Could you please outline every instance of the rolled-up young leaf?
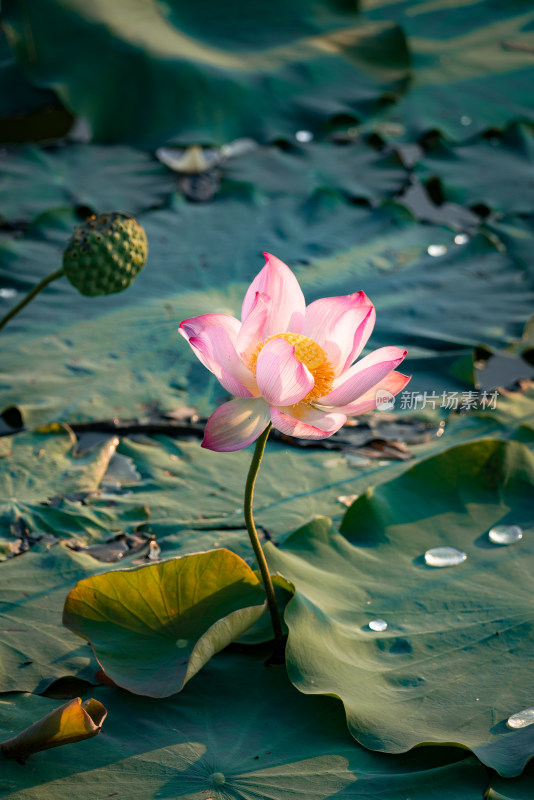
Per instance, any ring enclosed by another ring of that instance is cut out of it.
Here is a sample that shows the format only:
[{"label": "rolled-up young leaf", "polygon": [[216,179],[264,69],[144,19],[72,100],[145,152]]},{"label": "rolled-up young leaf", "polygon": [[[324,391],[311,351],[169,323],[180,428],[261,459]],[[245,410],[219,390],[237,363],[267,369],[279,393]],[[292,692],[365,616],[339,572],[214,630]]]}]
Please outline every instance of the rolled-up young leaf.
[{"label": "rolled-up young leaf", "polygon": [[92,738],[99,733],[107,713],[106,708],[97,700],[90,698],[82,703],[81,698],[77,697],[57,708],[12,738],[0,743],[0,751],[5,758],[16,760],[23,765],[30,755],[39,751]]}]

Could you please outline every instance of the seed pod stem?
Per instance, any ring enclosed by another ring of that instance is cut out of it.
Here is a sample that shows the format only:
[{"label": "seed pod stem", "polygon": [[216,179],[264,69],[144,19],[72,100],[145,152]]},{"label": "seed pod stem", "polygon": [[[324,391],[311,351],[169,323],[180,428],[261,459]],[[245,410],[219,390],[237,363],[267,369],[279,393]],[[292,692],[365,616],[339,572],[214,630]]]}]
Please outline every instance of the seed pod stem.
[{"label": "seed pod stem", "polygon": [[46,276],[34,286],[22,300],[11,309],[4,317],[0,319],[0,330],[15,316],[40,292],[53,281],[64,275],[64,270],[61,268]]}]

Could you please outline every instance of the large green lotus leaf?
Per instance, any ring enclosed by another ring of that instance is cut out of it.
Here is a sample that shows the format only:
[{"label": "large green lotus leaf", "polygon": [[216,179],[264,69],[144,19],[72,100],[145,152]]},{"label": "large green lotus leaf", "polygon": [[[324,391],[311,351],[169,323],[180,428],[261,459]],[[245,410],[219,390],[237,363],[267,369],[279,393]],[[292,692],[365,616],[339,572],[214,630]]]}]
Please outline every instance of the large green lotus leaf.
[{"label": "large green lotus leaf", "polygon": [[30,221],[39,214],[51,208],[70,205],[87,207],[96,213],[116,210],[134,214],[164,203],[175,188],[176,180],[172,173],[148,153],[126,146],[109,146],[71,144],[52,149],[29,146],[4,151],[0,160],[0,188],[6,199],[2,209],[2,219],[12,222]]},{"label": "large green lotus leaf", "polygon": [[[54,208],[68,205],[88,207],[96,213],[114,209],[136,214],[163,203],[176,188],[176,176],[148,153],[131,147],[117,145],[72,144],[52,149],[46,149],[30,146],[5,151],[0,161],[1,173],[0,187],[5,193],[7,200],[2,209],[4,219],[11,222],[31,220],[39,214]],[[362,143],[341,146],[336,144],[321,143],[295,148],[289,153],[277,147],[262,148],[228,162],[223,173],[225,178],[251,185],[255,191],[277,197],[283,194],[306,198],[321,189],[339,190],[349,197],[378,201],[400,192],[407,180],[407,172],[395,154],[385,155]]]},{"label": "large green lotus leaf", "polygon": [[[220,310],[238,315],[248,282],[262,266],[262,257],[256,254],[259,241],[295,268],[309,302],[319,297],[351,293],[362,287],[377,306],[378,320],[369,347],[394,344],[407,347],[411,356],[405,367],[414,374],[413,391],[460,389],[463,382],[453,375],[454,364],[482,341],[498,350],[518,338],[532,309],[532,277],[486,236],[478,236],[466,245],[455,245],[452,231],[434,226],[421,226],[397,205],[375,210],[355,208],[336,196],[326,210],[282,218],[283,207],[273,201],[260,208],[235,199],[201,207],[190,205],[151,213],[141,218],[149,237],[152,260],[123,298],[73,299],[74,291],[66,281],[58,281],[2,332],[11,346],[3,359],[2,378],[5,402],[20,404],[30,423],[59,419],[134,417],[154,408],[171,409],[181,402],[195,405],[205,415],[225,396],[175,331],[182,318]],[[8,241],[9,267],[37,278],[38,254],[59,256],[59,246],[32,241],[31,258],[26,250],[23,263],[18,261],[30,240]],[[431,243],[448,247],[446,255],[436,258],[425,252]],[[282,244],[296,221],[296,237],[291,246]],[[31,312],[33,334],[16,335],[27,328]],[[217,215],[223,207],[234,219]],[[273,238],[259,233],[262,223]]]},{"label": "large green lotus leaf", "polygon": [[429,3],[424,0],[368,0],[365,4],[367,19],[396,21],[406,33],[411,54],[414,79],[409,92],[383,115],[383,133],[405,136],[408,140],[437,128],[455,139],[465,139],[492,127],[504,127],[509,121],[519,118],[534,120],[531,98],[531,87],[533,78],[534,12],[530,3],[520,0],[503,3],[484,0],[439,0]]},{"label": "large green lotus leaf", "polygon": [[222,143],[243,134],[264,140],[303,128],[320,126],[331,115],[364,110],[374,106],[383,93],[398,93],[407,82],[409,60],[402,31],[392,23],[366,23],[358,19],[355,5],[344,0],[316,0],[312,3],[252,2],[244,12],[241,2],[222,5],[213,2],[198,8],[171,0],[157,4],[147,1],[133,5],[131,0],[94,4],[89,8],[80,0],[48,3],[45,14],[40,3],[29,1],[22,7],[15,2],[6,2],[4,24],[12,47],[28,75],[39,86],[54,89],[67,106],[88,120],[97,139],[141,142],[155,147],[172,137],[181,142],[205,141]]},{"label": "large green lotus leaf", "polygon": [[[170,208],[153,211],[140,215],[139,220],[146,230],[150,251],[147,265],[127,292],[97,299],[82,297],[66,279],[55,281],[1,332],[3,337],[27,330],[32,319],[32,333],[37,329],[53,334],[65,324],[108,314],[120,308],[136,306],[155,298],[160,300],[154,322],[160,329],[162,320],[173,326],[173,299],[177,293],[205,292],[205,298],[198,300],[204,314],[208,304],[230,305],[227,286],[240,281],[239,294],[233,301],[239,311],[246,285],[262,267],[262,250],[276,254],[293,267],[320,258],[340,254],[357,245],[364,247],[359,259],[350,258],[367,271],[386,270],[411,261],[439,235],[451,235],[440,228],[416,225],[411,215],[398,205],[373,210],[356,206],[332,188],[318,190],[308,197],[288,195],[282,198],[269,192],[228,181],[223,192],[210,204],[187,203],[176,196]],[[78,220],[70,208],[57,208],[39,217],[20,239],[5,235],[0,241],[0,284],[24,294],[38,281],[61,265],[62,253]],[[16,300],[0,298],[0,310],[4,314]],[[320,281],[327,286],[330,278],[326,271]],[[140,339],[138,329],[131,346]],[[186,317],[192,313],[184,306]]]},{"label": "large green lotus leaf", "polygon": [[97,492],[118,444],[118,439],[112,436],[85,453],[78,454],[73,434],[59,428],[57,434],[21,433],[6,441],[6,447],[0,460],[0,483],[3,491],[0,500],[0,552],[9,552],[9,545],[19,525],[28,534],[51,534],[58,537],[81,535],[87,540],[100,539],[111,530],[120,529],[119,516],[129,519],[129,525],[146,520],[146,510],[129,503],[128,508],[108,507],[103,502],[98,506],[90,503],[90,497]]},{"label": "large green lotus leaf", "polygon": [[[435,243],[447,247],[445,254],[436,258],[426,253],[400,269],[383,273],[366,271],[359,280],[377,307],[377,324],[371,341],[373,346],[402,342],[415,357],[417,350],[435,357],[436,353],[443,355],[484,342],[489,346],[501,347],[520,336],[525,322],[529,318],[534,296],[534,276],[525,273],[524,267],[514,262],[484,235],[477,235],[468,243],[460,246],[454,243],[454,235],[443,230]],[[355,247],[339,258],[323,259],[310,267],[307,274],[308,282],[315,270],[319,275],[328,267],[340,266],[330,281],[329,293],[346,293],[350,284],[354,285],[354,267],[350,270],[350,264],[358,263],[359,248]],[[443,370],[436,364],[436,373]],[[521,301],[528,296],[528,302]]]},{"label": "large green lotus leaf", "polygon": [[[398,478],[366,493],[350,507],[340,527],[345,536],[332,532],[329,520],[322,519],[305,526],[286,542],[284,549],[266,548],[270,568],[294,583],[296,593],[284,613],[289,632],[287,655],[289,676],[300,690],[309,694],[332,694],[342,698],[352,734],[369,749],[400,753],[422,743],[455,743],[472,749],[485,763],[507,776],[518,775],[534,752],[534,741],[528,729],[512,731],[505,726],[508,716],[533,704],[528,669],[533,622],[529,564],[534,556],[531,502],[534,473],[534,457],[521,443],[487,440],[455,447],[415,465]],[[465,562],[450,568],[426,567],[424,551],[437,546],[454,546],[467,554]],[[490,544],[487,531],[496,523],[518,524],[526,529],[524,539],[509,548]],[[369,630],[368,622],[380,618],[389,624],[384,632]]]},{"label": "large green lotus leaf", "polygon": [[[164,558],[219,546],[230,548],[249,561],[253,556],[243,517],[243,498],[245,482],[252,454],[250,448],[234,453],[216,453],[201,448],[198,441],[176,440],[159,436],[152,440],[124,439],[117,450],[132,460],[141,477],[140,481],[128,487],[130,494],[120,502],[127,507],[147,507],[150,513],[149,530],[155,535]],[[258,479],[255,494],[255,517],[261,535],[280,542],[306,518],[326,512],[339,517],[344,509],[337,497],[363,491],[371,482],[380,482],[406,468],[403,462],[364,463],[364,468],[355,468],[344,454],[330,451],[302,450],[272,441],[268,446],[265,462]]]},{"label": "large green lotus leaf", "polygon": [[[297,271],[309,301],[325,294],[347,293],[363,286],[381,313],[375,336],[387,327],[381,343],[391,344],[391,334],[409,336],[410,355],[435,357],[434,348],[439,347],[441,374],[445,357],[456,361],[459,349],[471,348],[482,340],[500,348],[519,332],[531,309],[530,277],[524,286],[524,267],[512,261],[486,237],[478,237],[465,247],[454,244],[452,232],[438,226],[420,226],[397,205],[375,210],[354,208],[335,193],[315,192],[307,202],[283,201],[264,193],[250,204],[251,194],[240,196],[233,191],[208,206],[182,204],[168,210],[155,211],[141,218],[150,239],[151,263],[125,295],[92,302],[78,296],[67,281],[58,281],[32,304],[34,324],[44,329],[63,321],[108,313],[117,306],[137,306],[127,319],[108,319],[105,326],[98,324],[99,334],[82,326],[78,334],[70,329],[60,341],[53,337],[31,345],[32,352],[39,348],[39,362],[59,365],[64,376],[76,375],[84,384],[83,401],[92,405],[91,417],[100,412],[93,405],[99,400],[85,391],[88,380],[95,387],[97,373],[111,369],[116,376],[121,352],[129,352],[128,392],[120,391],[113,405],[140,394],[153,400],[151,381],[156,380],[162,407],[167,407],[164,371],[171,371],[170,380],[179,386],[183,379],[171,359],[173,320],[215,308],[238,312],[246,284],[262,264],[256,253],[258,240],[289,263],[307,262]],[[69,234],[68,216],[59,213],[32,227],[31,234],[21,240],[4,239],[5,280],[17,289],[25,289],[57,265]],[[47,394],[41,382],[49,380],[49,369],[43,369],[24,393]],[[27,311],[9,325],[6,334],[27,328]],[[449,248],[446,255],[436,259],[424,252],[433,243]],[[109,330],[116,330],[109,358],[101,358]],[[434,312],[438,279],[440,303],[451,303],[441,314]],[[147,355],[138,347],[149,337],[150,364],[152,369],[147,373]],[[138,359],[143,375],[132,380],[129,371]],[[151,297],[159,298],[152,311],[145,307]],[[462,312],[457,331],[454,314],[457,308]],[[8,398],[20,402],[19,387]],[[17,380],[17,370],[12,369],[9,383]],[[445,342],[437,342],[449,328],[450,334]],[[517,281],[507,279],[506,271],[517,275]],[[508,299],[507,304],[498,303],[504,291]],[[208,252],[204,246],[207,239],[214,243]],[[494,321],[503,319],[504,326],[496,327]],[[83,340],[84,353],[77,352]],[[114,391],[108,380],[107,392]],[[227,288],[217,290],[223,281]]]},{"label": "large green lotus leaf", "polygon": [[509,127],[501,137],[494,135],[464,145],[452,145],[440,139],[418,163],[416,169],[422,180],[438,177],[441,181],[444,200],[465,205],[483,204],[493,210],[504,211],[510,214],[520,214],[532,211],[530,189],[534,180],[534,138],[532,130],[525,125],[516,124]]},{"label": "large green lotus leaf", "polygon": [[510,438],[530,444],[532,440],[532,431],[534,427],[534,391],[532,388],[524,392],[512,392],[498,395],[496,407],[474,413],[466,414],[450,413],[445,424],[444,433],[440,440],[446,447],[466,441],[482,438]]},{"label": "large green lotus leaf", "polygon": [[497,776],[492,779],[485,800],[530,800],[534,794],[534,772],[530,764],[521,776],[512,780]]},{"label": "large green lotus leaf", "polygon": [[[104,798],[118,793],[130,800],[166,799],[199,800],[286,800],[290,797],[324,800],[328,798],[404,800],[481,800],[487,781],[486,770],[475,759],[451,748],[423,748],[405,756],[390,756],[369,752],[349,738],[340,704],[332,698],[307,697],[297,692],[288,680],[283,667],[264,668],[265,651],[222,652],[176,696],[160,701],[133,695],[111,688],[91,689],[91,694],[109,710],[102,734],[72,748],[62,748],[33,756],[23,768],[12,762],[4,763],[0,785],[10,800],[82,800],[89,796]],[[58,703],[45,697],[4,695],[0,736],[11,736]]]},{"label": "large green lotus leaf", "polygon": [[226,549],[218,549],[125,570],[117,570],[83,579],[70,592],[65,602],[63,621],[66,626],[89,641],[106,675],[118,685],[133,692],[154,697],[166,697],[179,691],[207,662],[210,658],[248,630],[265,612],[265,594],[261,583],[249,566],[238,556]]},{"label": "large green lotus leaf", "polygon": [[534,238],[534,219],[532,213],[512,216],[507,215],[492,217],[486,221],[485,226],[491,235],[496,236],[510,254],[525,270],[526,274],[530,272],[532,260],[531,256]]},{"label": "large green lotus leaf", "polygon": [[61,618],[65,597],[78,580],[108,568],[84,553],[73,552],[61,545],[55,545],[48,551],[45,545],[37,544],[29,552],[0,564],[2,589],[0,604],[0,691],[43,691],[56,679],[72,675],[92,682],[98,667],[89,647],[81,644],[80,639],[61,625]]},{"label": "large green lotus leaf", "polygon": [[306,198],[321,190],[332,189],[341,192],[349,198],[379,202],[386,197],[400,193],[407,183],[408,174],[396,153],[382,153],[361,141],[341,145],[333,143],[320,143],[294,147],[288,151],[273,146],[256,150],[243,157],[229,161],[224,170],[225,176],[243,184],[253,186],[272,197],[282,197],[288,193]]},{"label": "large green lotus leaf", "polygon": [[[266,249],[284,258],[293,267],[314,257],[340,252],[339,261],[321,260],[316,267],[302,266],[296,270],[309,300],[336,291],[341,280],[352,292],[365,285],[366,276],[382,277],[383,286],[391,269],[414,260],[443,229],[418,227],[406,212],[398,207],[372,211],[351,205],[335,194],[316,195],[305,208],[291,200],[249,202],[249,196],[225,198],[208,205],[183,204],[173,209],[143,215],[140,220],[147,231],[151,250],[150,262],[127,292],[95,300],[80,297],[66,279],[56,281],[1,332],[8,343],[2,365],[3,402],[22,404],[30,423],[60,418],[135,416],[150,407],[174,408],[188,384],[194,386],[193,401],[200,395],[207,413],[213,383],[176,332],[180,319],[216,310],[239,314],[246,286],[263,264],[260,249]],[[61,254],[69,235],[64,213],[21,240],[3,239],[1,282],[23,292],[60,264]],[[0,299],[6,311],[10,301]]]}]

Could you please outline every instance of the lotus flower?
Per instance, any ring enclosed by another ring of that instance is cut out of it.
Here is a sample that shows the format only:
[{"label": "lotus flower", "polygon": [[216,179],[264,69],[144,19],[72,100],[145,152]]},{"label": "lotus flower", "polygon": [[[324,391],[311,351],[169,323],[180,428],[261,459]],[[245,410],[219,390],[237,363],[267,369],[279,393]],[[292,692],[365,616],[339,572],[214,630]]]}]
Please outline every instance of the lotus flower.
[{"label": "lotus flower", "polygon": [[376,409],[378,389],[394,395],[404,388],[410,378],[394,370],[406,357],[406,351],[395,346],[381,347],[354,363],[365,346],[374,326],[375,308],[362,290],[352,295],[319,299],[307,306],[297,279],[285,264],[271,254],[264,254],[267,262],[247,290],[242,307],[241,322],[228,314],[206,314],[182,321],[179,330],[203,364],[235,398],[219,407],[208,419],[202,446],[215,451],[235,451],[246,447],[256,440],[269,424],[283,433],[300,438],[317,440],[329,437],[342,427],[348,417]]}]

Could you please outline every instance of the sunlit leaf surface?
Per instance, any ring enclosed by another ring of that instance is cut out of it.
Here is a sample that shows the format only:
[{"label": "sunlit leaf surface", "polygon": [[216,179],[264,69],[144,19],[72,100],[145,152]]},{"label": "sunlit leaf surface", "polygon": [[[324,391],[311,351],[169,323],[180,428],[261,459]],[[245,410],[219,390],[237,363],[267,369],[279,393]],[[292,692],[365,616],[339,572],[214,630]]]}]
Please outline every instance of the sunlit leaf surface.
[{"label": "sunlit leaf surface", "polygon": [[79,582],[66,598],[63,621],[66,626],[89,641],[106,675],[118,685],[136,693],[156,697],[166,697],[179,691],[204,665],[210,658],[240,636],[254,624],[265,611],[265,594],[259,580],[244,561],[228,550],[218,549],[127,570],[120,570],[91,577]]}]

